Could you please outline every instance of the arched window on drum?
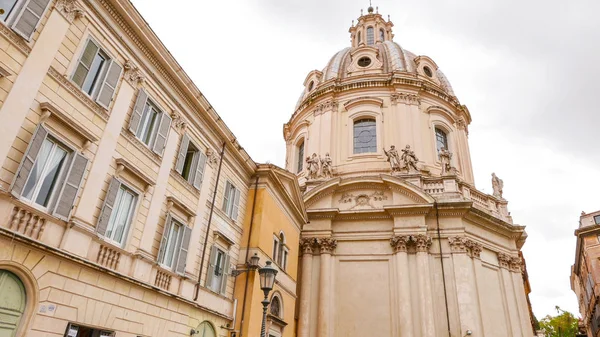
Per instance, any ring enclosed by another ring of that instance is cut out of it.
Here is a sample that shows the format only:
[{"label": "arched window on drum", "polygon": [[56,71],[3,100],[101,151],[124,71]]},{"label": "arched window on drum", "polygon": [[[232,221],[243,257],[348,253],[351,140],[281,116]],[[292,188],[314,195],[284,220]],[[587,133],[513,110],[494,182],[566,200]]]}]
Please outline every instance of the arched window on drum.
[{"label": "arched window on drum", "polygon": [[377,151],[376,131],[376,123],[375,119],[361,119],[354,122],[354,131],[353,135],[354,141],[353,143],[354,147],[354,154],[368,153],[372,153]]},{"label": "arched window on drum", "polygon": [[438,155],[442,148],[445,148],[446,150],[450,150],[448,146],[448,140],[447,133],[441,129],[439,128],[435,128],[436,146],[436,148],[438,153]]}]

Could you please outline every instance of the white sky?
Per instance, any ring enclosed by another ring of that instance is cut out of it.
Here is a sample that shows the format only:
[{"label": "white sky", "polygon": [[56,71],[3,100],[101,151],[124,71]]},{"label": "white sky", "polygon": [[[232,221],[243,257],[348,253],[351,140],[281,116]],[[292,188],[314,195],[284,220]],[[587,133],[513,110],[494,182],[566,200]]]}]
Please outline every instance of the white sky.
[{"label": "white sky", "polygon": [[[538,318],[555,313],[554,305],[578,314],[577,302],[569,284],[570,267],[574,260],[575,238],[573,234],[581,211],[591,212],[600,209],[596,191],[600,190],[600,153],[597,149],[600,115],[595,100],[600,69],[597,64],[600,59],[600,22],[595,16],[600,10],[600,0],[485,0],[429,0],[413,1],[381,0],[374,3],[385,18],[389,13],[394,23],[395,41],[416,54],[430,56],[446,74],[460,101],[468,106],[473,118],[469,138],[477,188],[491,193],[490,173],[494,172],[505,181],[505,192],[515,223],[527,226],[529,237],[524,247],[532,291],[530,295],[534,312]],[[282,126],[292,114],[306,75],[313,69],[322,69],[334,53],[350,44],[348,27],[368,5],[368,0],[287,0],[169,1],[169,6],[159,0],[133,0],[134,4],[217,111],[255,161],[284,165],[285,145],[282,134]]]}]

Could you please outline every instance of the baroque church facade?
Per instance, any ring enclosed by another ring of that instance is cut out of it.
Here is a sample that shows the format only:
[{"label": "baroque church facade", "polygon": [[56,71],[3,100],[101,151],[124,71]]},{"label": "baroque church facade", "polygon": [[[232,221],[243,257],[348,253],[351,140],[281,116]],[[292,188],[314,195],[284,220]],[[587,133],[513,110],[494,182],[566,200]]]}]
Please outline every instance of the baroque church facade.
[{"label": "baroque church facade", "polygon": [[493,174],[494,195],[484,193],[475,188],[468,141],[468,130],[472,115],[455,95],[448,80],[431,57],[414,55],[393,40],[392,24],[371,7],[349,28],[352,45],[334,54],[322,71],[313,70],[306,77],[303,91],[293,114],[283,128],[287,147],[286,168],[296,173],[302,189],[309,222],[302,228],[298,316],[298,337],[384,336],[530,336],[534,334],[527,297],[528,287],[521,250],[526,237],[524,227],[514,224],[502,194],[502,181]]}]

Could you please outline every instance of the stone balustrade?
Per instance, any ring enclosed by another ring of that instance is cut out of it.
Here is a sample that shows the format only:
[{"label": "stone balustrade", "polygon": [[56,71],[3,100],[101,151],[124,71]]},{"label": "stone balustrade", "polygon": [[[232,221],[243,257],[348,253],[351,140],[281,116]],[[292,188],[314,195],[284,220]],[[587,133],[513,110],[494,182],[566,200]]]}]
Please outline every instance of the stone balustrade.
[{"label": "stone balustrade", "polygon": [[117,270],[119,266],[119,263],[121,259],[121,253],[114,248],[106,245],[101,245],[97,257],[96,262],[101,265],[105,267],[113,270]]},{"label": "stone balustrade", "polygon": [[16,205],[15,205],[12,210],[8,228],[35,240],[39,240],[44,232],[46,219],[30,209]]},{"label": "stone balustrade", "polygon": [[172,275],[169,274],[164,271],[157,269],[156,272],[155,280],[154,281],[154,285],[158,287],[167,291],[169,291],[172,279]]}]

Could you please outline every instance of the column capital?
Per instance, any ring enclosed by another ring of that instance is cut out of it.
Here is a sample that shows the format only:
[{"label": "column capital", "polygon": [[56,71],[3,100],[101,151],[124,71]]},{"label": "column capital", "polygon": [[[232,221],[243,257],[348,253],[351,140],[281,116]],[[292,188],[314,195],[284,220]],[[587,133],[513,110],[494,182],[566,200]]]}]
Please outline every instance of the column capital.
[{"label": "column capital", "polygon": [[415,243],[417,252],[427,252],[431,246],[432,244],[432,240],[430,236],[422,234],[419,234],[415,236],[412,236],[412,239]]},{"label": "column capital", "polygon": [[465,244],[468,249],[470,257],[473,258],[480,258],[480,256],[482,249],[482,244],[478,242],[468,239],[467,239]]},{"label": "column capital", "polygon": [[407,248],[412,238],[408,235],[394,235],[390,240],[390,244],[393,248],[395,253],[396,252],[407,252]]},{"label": "column capital", "polygon": [[124,75],[125,80],[131,85],[135,88],[141,87],[145,81],[145,77],[137,66],[130,61],[126,61],[124,65],[125,72]]},{"label": "column capital", "polygon": [[509,267],[510,271],[515,272],[522,273],[523,261],[520,256],[519,258],[518,256],[516,257],[512,257],[510,261]]},{"label": "column capital", "polygon": [[317,240],[320,250],[321,254],[330,254],[334,251],[337,246],[337,240],[332,238],[318,238]]},{"label": "column capital", "polygon": [[462,236],[451,236],[453,237],[448,237],[448,240],[452,253],[465,253],[467,250],[466,241],[467,241],[466,237]]},{"label": "column capital", "polygon": [[308,237],[306,238],[301,238],[300,241],[300,247],[302,254],[309,254],[309,255],[313,254],[313,248],[315,248],[318,244],[317,239],[313,237]]},{"label": "column capital", "polygon": [[497,253],[499,264],[500,267],[502,268],[509,269],[510,267],[511,262],[513,258],[509,255],[504,253],[498,252],[500,253]]}]

